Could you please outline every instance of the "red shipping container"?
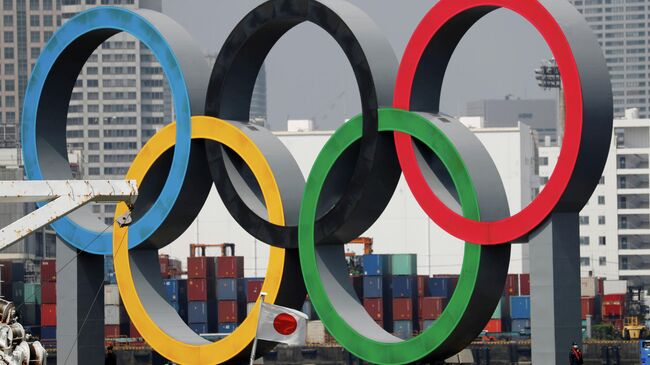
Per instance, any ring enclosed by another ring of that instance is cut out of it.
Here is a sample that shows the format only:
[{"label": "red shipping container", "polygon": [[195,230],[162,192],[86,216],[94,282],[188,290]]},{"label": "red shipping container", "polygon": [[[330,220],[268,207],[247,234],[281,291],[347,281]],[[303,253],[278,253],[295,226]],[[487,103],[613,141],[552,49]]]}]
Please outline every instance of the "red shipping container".
[{"label": "red shipping container", "polygon": [[244,275],[244,257],[240,256],[221,256],[217,258],[217,278],[242,278]]},{"label": "red shipping container", "polygon": [[41,304],[41,326],[57,326],[56,313],[56,304]]},{"label": "red shipping container", "polygon": [[163,276],[163,278],[167,278],[164,276],[168,273],[169,269],[169,255],[165,255],[159,255],[159,257],[160,271]]},{"label": "red shipping container", "polygon": [[585,320],[587,315],[594,317],[595,313],[595,298],[593,297],[581,297],[581,311],[582,319]]},{"label": "red shipping container", "polygon": [[504,295],[509,296],[518,296],[519,294],[519,278],[517,274],[508,274],[506,280],[504,292]]},{"label": "red shipping container", "polygon": [[237,323],[241,320],[239,310],[239,305],[237,301],[218,301],[218,323]]},{"label": "red shipping container", "polygon": [[188,301],[204,301],[213,300],[215,297],[215,288],[214,279],[195,279],[188,279]]},{"label": "red shipping container", "polygon": [[105,338],[113,338],[120,337],[121,335],[120,331],[121,327],[120,325],[105,325],[104,328]]},{"label": "red shipping container", "polygon": [[262,279],[258,280],[248,280],[247,285],[247,301],[253,303],[251,302],[256,302],[256,301],[259,296],[264,281]]},{"label": "red shipping container", "polygon": [[[56,281],[56,260],[43,260],[41,263],[41,282],[52,281]],[[5,280],[4,277],[3,280]]]},{"label": "red shipping container", "polygon": [[200,256],[202,257],[188,257],[187,263],[188,267],[188,278],[195,278],[199,279],[214,278],[215,274],[216,266],[216,257]]},{"label": "red shipping container", "polygon": [[364,298],[363,303],[364,303],[364,307],[366,311],[375,321],[379,321],[383,322],[384,318],[383,298]]},{"label": "red shipping container", "polygon": [[394,298],[393,301],[393,321],[406,320],[414,320],[414,315],[413,300],[410,298]]},{"label": "red shipping container", "polygon": [[443,311],[447,303],[447,299],[438,297],[425,297],[420,299],[421,303],[419,309],[420,319],[427,320],[435,320],[439,318]]},{"label": "red shipping container", "polygon": [[133,322],[130,322],[129,335],[130,338],[141,338],[142,336],[134,325]]},{"label": "red shipping container", "polygon": [[522,296],[530,295],[530,274],[520,274],[519,279],[519,291]]},{"label": "red shipping container", "polygon": [[500,319],[491,319],[486,325],[484,329],[486,332],[491,333],[498,333],[502,332],[502,320]]},{"label": "red shipping container", "polygon": [[621,304],[603,304],[602,307],[602,313],[603,319],[606,318],[619,318],[623,317],[624,310],[624,306]]},{"label": "red shipping container", "polygon": [[626,299],[626,294],[611,294],[607,295],[603,295],[603,303],[608,304],[624,304]]},{"label": "red shipping container", "polygon": [[417,283],[418,297],[422,297],[426,296],[426,293],[427,281],[430,277],[423,275],[418,275],[417,278]]},{"label": "red shipping container", "polygon": [[43,304],[56,304],[56,282],[43,282],[41,285],[41,300]]}]

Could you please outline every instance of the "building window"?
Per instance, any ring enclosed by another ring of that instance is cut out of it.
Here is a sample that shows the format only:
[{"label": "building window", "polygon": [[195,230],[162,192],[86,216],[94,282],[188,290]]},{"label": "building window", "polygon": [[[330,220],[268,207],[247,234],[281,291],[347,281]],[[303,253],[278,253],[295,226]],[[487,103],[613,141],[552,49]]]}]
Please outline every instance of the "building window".
[{"label": "building window", "polygon": [[590,266],[590,261],[589,257],[581,257],[580,260],[580,265],[584,267],[585,266]]},{"label": "building window", "polygon": [[580,239],[580,245],[584,246],[588,246],[590,243],[590,238],[587,236],[581,236]]},{"label": "building window", "polygon": [[603,176],[601,176],[599,183],[599,185],[604,185],[605,183],[605,177]]},{"label": "building window", "polygon": [[33,31],[31,32],[30,33],[30,41],[36,43],[40,42],[41,37],[40,36],[40,32],[38,31]]},{"label": "building window", "polygon": [[8,11],[14,10],[13,9],[13,0],[4,0],[3,3],[3,10]]},{"label": "building window", "polygon": [[40,19],[39,15],[31,15],[30,18],[30,26],[35,27],[41,26],[40,25]]},{"label": "building window", "polygon": [[36,47],[32,47],[30,50],[31,56],[31,58],[36,59],[39,57],[40,53],[40,48]]},{"label": "building window", "polygon": [[599,257],[599,265],[602,266],[606,266],[607,260],[606,262],[606,257]]},{"label": "building window", "polygon": [[[14,48],[12,47],[6,47],[8,48],[4,48],[4,58],[8,60],[9,59],[14,59]],[[8,72],[7,74],[9,74]],[[12,73],[13,75],[13,72]]]},{"label": "building window", "polygon": [[602,246],[606,246],[606,237],[604,236],[600,236],[599,239],[599,245]]},{"label": "building window", "polygon": [[4,42],[7,43],[13,43],[14,41],[14,35],[13,31],[5,31],[4,34]]},{"label": "building window", "polygon": [[88,170],[88,174],[90,175],[94,175],[96,176],[100,174],[100,169],[98,168],[89,168]]},{"label": "building window", "polygon": [[13,25],[13,15],[4,15],[3,18],[3,22],[5,27],[12,27]]},{"label": "building window", "polygon": [[598,219],[598,224],[600,225],[604,225],[606,224],[606,220],[605,216],[599,216]]},{"label": "building window", "polygon": [[598,205],[605,205],[605,197],[603,196],[598,196]]},{"label": "building window", "polygon": [[540,157],[539,160],[539,165],[542,166],[548,166],[548,161],[549,163],[548,157]]},{"label": "building window", "polygon": [[589,223],[589,216],[580,216],[580,225],[588,225]]},{"label": "building window", "polygon": [[46,26],[50,27],[54,25],[53,22],[53,16],[49,15],[44,15],[43,19],[43,23],[45,27]]}]

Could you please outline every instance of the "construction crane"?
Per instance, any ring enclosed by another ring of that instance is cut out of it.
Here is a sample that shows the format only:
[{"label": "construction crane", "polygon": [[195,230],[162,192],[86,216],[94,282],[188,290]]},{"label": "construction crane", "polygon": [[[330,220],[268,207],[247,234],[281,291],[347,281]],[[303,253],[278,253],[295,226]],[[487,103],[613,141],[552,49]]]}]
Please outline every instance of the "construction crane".
[{"label": "construction crane", "polygon": [[[202,256],[206,256],[206,252],[207,248],[214,247],[219,247],[221,250],[221,256],[235,256],[235,243],[221,243],[219,244],[190,244],[190,257]],[[196,254],[197,250],[201,250],[199,255]]]},{"label": "construction crane", "polygon": [[[373,252],[372,245],[373,247],[373,238],[365,237],[360,237],[356,239],[355,239],[348,243],[349,244],[354,244],[363,245],[364,247],[364,255],[372,254]],[[351,257],[356,256],[356,252],[346,252],[346,257]]]}]

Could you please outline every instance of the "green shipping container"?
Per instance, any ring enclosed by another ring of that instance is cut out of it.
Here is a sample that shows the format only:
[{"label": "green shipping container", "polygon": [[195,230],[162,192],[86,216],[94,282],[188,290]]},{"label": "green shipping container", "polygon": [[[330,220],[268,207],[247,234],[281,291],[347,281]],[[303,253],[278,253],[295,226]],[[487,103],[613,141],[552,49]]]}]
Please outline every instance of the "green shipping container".
[{"label": "green shipping container", "polygon": [[502,316],[503,310],[504,298],[501,298],[495,311],[493,315],[492,314],[492,319],[502,319],[503,315]]},{"label": "green shipping container", "polygon": [[24,303],[24,283],[22,282],[13,282],[12,285],[12,299],[13,303],[17,306],[25,304]]},{"label": "green shipping container", "polygon": [[396,254],[391,256],[391,260],[392,272],[393,275],[417,275],[417,254]]},{"label": "green shipping container", "polygon": [[24,283],[24,302],[34,304],[41,304],[41,288],[39,283]]}]

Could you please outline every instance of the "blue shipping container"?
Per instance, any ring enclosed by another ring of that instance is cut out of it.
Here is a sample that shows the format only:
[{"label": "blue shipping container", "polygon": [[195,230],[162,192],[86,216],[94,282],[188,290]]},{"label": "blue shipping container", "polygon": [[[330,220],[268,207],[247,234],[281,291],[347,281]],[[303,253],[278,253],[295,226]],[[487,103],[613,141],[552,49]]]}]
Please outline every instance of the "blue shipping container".
[{"label": "blue shipping container", "polygon": [[433,325],[436,321],[437,320],[424,320],[423,323],[423,328],[420,330],[424,331],[426,330]]},{"label": "blue shipping container", "polygon": [[241,279],[225,278],[227,279],[217,279],[216,288],[216,292],[217,300],[221,301],[228,300],[244,300],[244,291],[243,280]]},{"label": "blue shipping container", "polygon": [[413,298],[417,297],[417,283],[415,277],[409,276],[392,276],[392,294],[393,298]]},{"label": "blue shipping container", "polygon": [[391,271],[390,266],[391,263],[390,256],[386,255],[369,254],[362,256],[362,263],[364,270],[364,275],[369,276],[385,276],[390,275]]},{"label": "blue shipping container", "polygon": [[515,333],[526,332],[530,332],[530,320],[526,319],[513,319],[511,323],[511,332],[517,332]]},{"label": "blue shipping container", "polygon": [[188,303],[188,323],[206,323],[211,324],[216,322],[217,314],[217,306],[215,302],[211,301],[206,302],[202,301],[192,301]]},{"label": "blue shipping container", "polygon": [[510,313],[512,319],[530,319],[530,296],[511,296],[510,299]]},{"label": "blue shipping container", "polygon": [[413,322],[411,321],[394,321],[393,324],[393,332],[396,337],[400,338],[405,340],[411,338],[413,334]]},{"label": "blue shipping container", "polygon": [[388,285],[390,278],[384,278],[380,276],[363,276],[363,290],[364,298],[381,298],[385,295],[389,295],[388,288],[389,290],[389,285]]},{"label": "blue shipping container", "polygon": [[191,329],[193,331],[198,334],[204,334],[209,333],[209,327],[207,323],[190,323],[189,326]]},{"label": "blue shipping container", "polygon": [[424,293],[428,295],[428,296],[435,297],[450,298],[451,294],[452,279],[448,278],[429,278],[427,282],[427,286],[426,291],[429,293]]},{"label": "blue shipping container", "polygon": [[167,301],[171,303],[176,302],[181,302],[179,303],[187,302],[187,280],[183,279],[164,279],[163,282],[165,288],[166,296]]},{"label": "blue shipping container", "polygon": [[237,328],[237,324],[235,323],[219,323],[218,328],[218,333],[231,333]]},{"label": "blue shipping container", "polygon": [[56,340],[56,328],[58,327],[52,326],[45,326],[41,327],[41,338],[45,340]]}]

